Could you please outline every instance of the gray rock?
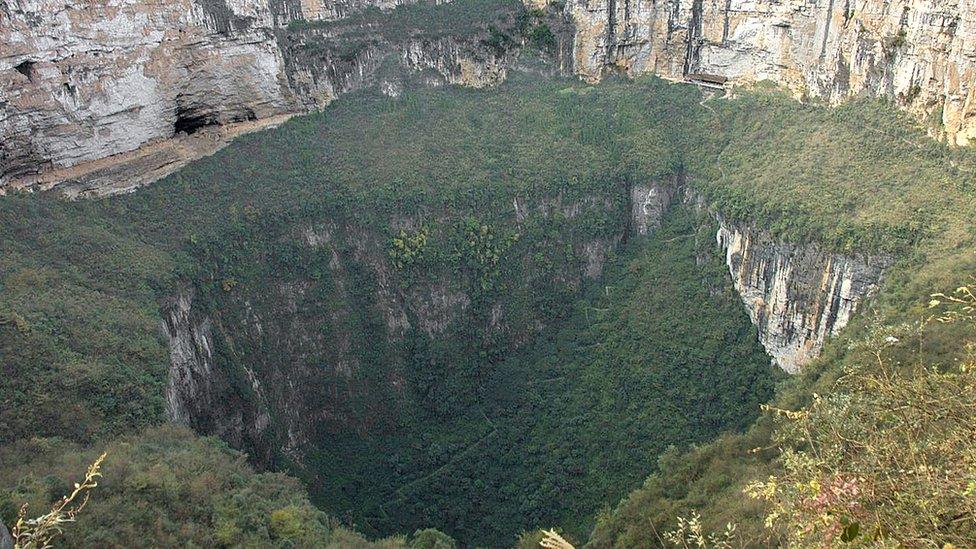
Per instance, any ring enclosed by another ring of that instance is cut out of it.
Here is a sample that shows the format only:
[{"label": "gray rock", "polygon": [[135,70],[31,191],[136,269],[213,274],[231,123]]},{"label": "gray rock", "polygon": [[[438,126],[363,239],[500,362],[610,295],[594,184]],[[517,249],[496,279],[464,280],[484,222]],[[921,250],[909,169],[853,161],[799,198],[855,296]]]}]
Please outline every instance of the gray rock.
[{"label": "gray rock", "polygon": [[0,549],[13,549],[14,543],[10,533],[4,524],[0,521]]},{"label": "gray rock", "polygon": [[[128,191],[165,175],[193,159],[208,154],[239,132],[263,128],[262,121],[278,122],[281,116],[322,108],[343,93],[374,85],[395,94],[403,86],[404,73],[416,73],[421,84],[493,85],[505,77],[509,53],[492,50],[476,35],[425,40],[384,37],[344,19],[371,5],[388,9],[407,0],[312,0],[292,3],[272,0],[95,0],[78,9],[68,0],[22,0],[15,9],[0,9],[0,192],[10,188],[62,188],[72,195],[102,195]],[[319,20],[337,21],[327,27],[286,30],[290,22]]]},{"label": "gray rock", "polygon": [[944,0],[916,0],[892,10],[887,0],[868,0],[857,4],[827,0],[772,0],[713,2],[698,0],[568,0],[565,9],[576,25],[574,60],[576,72],[590,80],[621,71],[631,75],[653,73],[668,78],[750,82],[769,80],[782,84],[799,96],[807,95],[835,102],[851,96],[872,95],[895,99],[899,105],[924,119],[935,115],[950,139],[961,145],[976,137],[976,107],[970,99],[976,83],[976,58],[972,54],[976,31],[976,11],[968,4]]}]

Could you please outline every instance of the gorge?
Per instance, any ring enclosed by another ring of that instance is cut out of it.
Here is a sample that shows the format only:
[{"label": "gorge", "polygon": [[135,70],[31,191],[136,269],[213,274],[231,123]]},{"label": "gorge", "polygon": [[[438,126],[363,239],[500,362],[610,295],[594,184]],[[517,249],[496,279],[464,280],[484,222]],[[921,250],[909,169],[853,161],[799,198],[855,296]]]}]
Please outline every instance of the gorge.
[{"label": "gorge", "polygon": [[594,547],[658,546],[678,518],[701,509],[711,530],[733,522],[758,545],[777,545],[786,534],[766,531],[758,504],[741,502],[744,483],[780,473],[778,424],[759,411],[802,408],[860,372],[863,342],[879,340],[905,363],[958,364],[958,326],[922,326],[914,320],[932,292],[957,284],[972,268],[971,192],[976,158],[965,146],[971,134],[969,29],[967,6],[888,5],[583,2],[529,5],[497,0],[420,3],[107,2],[81,8],[69,3],[6,2],[1,10],[0,110],[0,520],[10,524],[23,500],[42,508],[61,495],[67,473],[98,448],[108,448],[104,483],[91,501],[92,519],[66,531],[65,545],[336,546],[375,547],[537,546],[535,529],[557,525],[568,539]]}]

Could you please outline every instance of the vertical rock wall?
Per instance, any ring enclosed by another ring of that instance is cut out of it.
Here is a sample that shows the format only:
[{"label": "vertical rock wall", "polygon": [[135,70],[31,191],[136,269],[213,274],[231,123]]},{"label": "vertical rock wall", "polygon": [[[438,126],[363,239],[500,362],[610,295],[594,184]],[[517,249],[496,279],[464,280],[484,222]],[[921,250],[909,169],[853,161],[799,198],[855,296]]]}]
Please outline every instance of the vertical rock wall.
[{"label": "vertical rock wall", "polygon": [[[403,85],[392,66],[409,71],[428,70],[427,83],[449,82],[480,86],[490,85],[502,79],[508,52],[496,51],[482,43],[488,31],[418,41],[407,37],[396,41],[357,18],[343,19],[368,7],[392,8],[401,1],[381,0],[95,0],[79,4],[69,0],[5,0],[0,3],[0,153],[0,195],[8,188],[64,186],[70,194],[102,194],[125,191],[171,172],[189,160],[208,153],[237,132],[226,128],[258,129],[266,123],[280,123],[283,116],[322,107],[343,93],[376,84],[391,92]],[[496,23],[501,26],[513,15],[502,11]],[[308,21],[334,21],[319,26]]]},{"label": "vertical rock wall", "polygon": [[760,342],[778,365],[789,373],[795,373],[819,355],[828,337],[833,336],[846,326],[859,305],[876,291],[886,268],[891,262],[889,257],[830,253],[811,243],[799,245],[781,242],[762,231],[746,225],[730,223],[721,220],[716,242],[725,250],[725,260],[734,285],[759,332]]},{"label": "vertical rock wall", "polygon": [[941,127],[954,142],[964,145],[976,136],[976,90],[976,9],[966,0],[867,0],[860,2],[833,0],[793,0],[782,2],[754,0],[568,0],[565,10],[576,23],[575,69],[582,76],[594,81],[608,72],[621,71],[631,75],[653,73],[669,78],[711,81],[730,79],[740,81],[773,80],[799,94],[835,101],[862,94],[893,98],[901,106]]},{"label": "vertical rock wall", "polygon": [[[892,258],[880,255],[844,254],[830,252],[813,243],[786,243],[749,224],[730,222],[717,212],[709,212],[718,224],[716,242],[722,252],[734,286],[758,331],[760,342],[778,366],[790,373],[795,373],[819,355],[828,338],[835,335],[847,325],[861,303],[876,291]],[[658,227],[672,200],[680,198],[707,212],[703,198],[683,184],[682,177],[636,184],[631,189],[632,214],[632,231],[644,236]]]}]

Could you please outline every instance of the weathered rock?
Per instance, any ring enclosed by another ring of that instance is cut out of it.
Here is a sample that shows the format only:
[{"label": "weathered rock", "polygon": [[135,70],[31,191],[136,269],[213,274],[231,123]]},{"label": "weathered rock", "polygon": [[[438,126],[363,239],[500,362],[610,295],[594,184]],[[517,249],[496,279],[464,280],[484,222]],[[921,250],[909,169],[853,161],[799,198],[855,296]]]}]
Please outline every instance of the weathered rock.
[{"label": "weathered rock", "polygon": [[891,259],[880,255],[844,254],[827,252],[814,243],[797,244],[785,243],[752,226],[728,222],[719,218],[720,226],[716,238],[726,255],[725,259],[734,285],[759,333],[759,340],[777,365],[789,373],[795,373],[819,355],[828,337],[835,335],[847,325],[860,303],[875,292]]},{"label": "weathered rock", "polygon": [[[215,366],[215,330],[212,318],[194,308],[194,291],[190,288],[184,288],[161,304],[164,331],[169,341],[170,357],[169,380],[165,395],[167,416],[172,422],[190,427],[197,431],[218,436],[236,448],[246,448],[255,462],[268,465],[271,458],[271,448],[259,442],[267,438],[270,418],[263,388],[253,371],[243,364],[240,372],[218,372]],[[243,395],[241,386],[235,386],[235,376],[245,376],[250,395]]]},{"label": "weathered rock", "polygon": [[8,530],[4,524],[0,521],[0,549],[13,549],[13,540]]},{"label": "weathered rock", "polygon": [[76,6],[69,0],[15,0],[0,9],[0,40],[5,46],[0,54],[0,182],[44,168],[71,166],[130,151],[181,132],[192,133],[203,126],[264,118],[290,110],[289,92],[281,87],[282,60],[270,28],[273,19],[268,11],[246,1],[223,7],[220,16],[191,0],[97,0]]},{"label": "weathered rock", "polygon": [[[508,52],[498,52],[484,44],[482,33],[420,41],[407,36],[394,40],[354,18],[346,25],[340,19],[370,6],[389,8],[404,2],[385,0],[95,0],[82,6],[67,0],[13,0],[0,4],[0,128],[0,194],[11,187],[50,188],[70,182],[70,194],[106,194],[131,190],[219,147],[235,134],[263,127],[261,122],[322,107],[343,93],[376,84],[391,91],[403,88],[402,71],[425,71],[423,83],[487,86],[504,78]],[[180,136],[206,131],[213,146],[201,146]],[[336,24],[287,26],[294,21],[338,20]]]},{"label": "weathered rock", "polygon": [[773,80],[801,95],[824,98],[832,102],[863,94],[890,98],[917,115],[935,121],[955,143],[964,144],[976,137],[976,85],[976,11],[969,3],[940,0],[910,0],[898,3],[876,0],[856,3],[825,0],[776,2],[765,0],[663,0],[569,0],[564,10],[576,22],[575,71],[584,77],[595,81],[608,72],[621,71],[631,75],[654,73],[667,78],[720,82],[725,79],[748,82]]},{"label": "weathered rock", "polygon": [[847,325],[860,304],[877,290],[892,259],[884,255],[844,254],[831,252],[812,242],[800,243],[785,242],[750,224],[729,221],[719,212],[709,210],[702,196],[685,184],[681,176],[668,180],[636,184],[631,187],[632,231],[641,235],[649,234],[658,228],[672,201],[679,198],[712,216],[719,226],[714,239],[722,252],[734,286],[757,329],[760,342],[776,364],[788,373],[796,373],[820,354],[828,338],[837,334]]},{"label": "weathered rock", "polygon": [[632,213],[631,218],[633,231],[641,235],[647,235],[661,226],[663,218],[667,211],[674,197],[675,188],[675,182],[671,181],[666,184],[655,182],[634,184],[631,189],[631,199]]}]

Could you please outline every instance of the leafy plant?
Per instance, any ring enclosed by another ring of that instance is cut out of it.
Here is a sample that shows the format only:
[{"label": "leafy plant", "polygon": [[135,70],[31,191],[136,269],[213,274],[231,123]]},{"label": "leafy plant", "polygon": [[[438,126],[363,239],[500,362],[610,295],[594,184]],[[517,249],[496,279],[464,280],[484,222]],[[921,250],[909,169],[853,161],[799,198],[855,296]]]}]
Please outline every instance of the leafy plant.
[{"label": "leafy plant", "polygon": [[107,455],[103,452],[88,468],[82,481],[74,484],[73,491],[59,500],[48,513],[35,518],[27,518],[28,506],[26,502],[21,508],[11,533],[14,541],[14,549],[46,549],[52,547],[56,538],[63,534],[65,525],[75,522],[78,515],[88,503],[92,490],[98,486],[97,479],[101,477],[101,466]]},{"label": "leafy plant", "polygon": [[[774,441],[782,450],[782,473],[748,485],[746,492],[769,503],[766,526],[781,529],[789,542],[806,546],[838,543],[953,546],[965,544],[976,535],[976,355],[974,343],[965,343],[967,360],[957,367],[945,369],[919,363],[906,372],[898,370],[887,349],[898,342],[892,335],[868,354],[873,360],[839,379],[832,395],[815,395],[812,405],[798,411],[769,408],[780,418]],[[963,286],[952,295],[936,294],[951,306],[936,318],[941,322],[972,321],[976,298],[970,288]],[[930,307],[940,307],[940,301],[933,298]]]}]

